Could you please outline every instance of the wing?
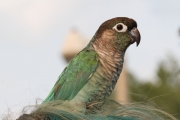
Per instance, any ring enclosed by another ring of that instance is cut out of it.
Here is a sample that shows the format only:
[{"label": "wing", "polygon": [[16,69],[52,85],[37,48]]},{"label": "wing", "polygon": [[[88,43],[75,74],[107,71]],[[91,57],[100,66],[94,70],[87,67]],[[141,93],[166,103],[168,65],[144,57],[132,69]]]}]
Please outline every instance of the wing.
[{"label": "wing", "polygon": [[44,102],[50,101],[53,100],[70,100],[76,96],[76,95],[88,81],[89,79],[96,70],[99,62],[97,53],[93,50],[83,50],[75,57],[63,71],[59,77],[56,83],[48,96],[45,100]]}]

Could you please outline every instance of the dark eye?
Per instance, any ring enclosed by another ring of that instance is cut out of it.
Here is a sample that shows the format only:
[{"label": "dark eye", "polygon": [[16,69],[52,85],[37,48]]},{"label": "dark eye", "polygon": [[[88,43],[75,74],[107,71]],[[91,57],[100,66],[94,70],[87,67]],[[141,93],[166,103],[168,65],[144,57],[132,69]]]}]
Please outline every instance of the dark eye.
[{"label": "dark eye", "polygon": [[122,23],[119,23],[115,25],[112,29],[116,30],[118,32],[126,32],[127,30],[127,26],[126,25]]},{"label": "dark eye", "polygon": [[122,30],[123,28],[124,27],[120,24],[118,25],[117,26],[117,30]]}]

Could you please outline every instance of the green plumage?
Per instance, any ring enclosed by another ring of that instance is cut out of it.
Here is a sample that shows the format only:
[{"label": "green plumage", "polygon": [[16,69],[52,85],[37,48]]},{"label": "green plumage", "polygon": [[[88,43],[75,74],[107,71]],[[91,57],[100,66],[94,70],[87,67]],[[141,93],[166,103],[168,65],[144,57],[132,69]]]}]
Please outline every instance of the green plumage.
[{"label": "green plumage", "polygon": [[97,53],[93,50],[91,50],[87,48],[86,48],[80,52],[69,64],[64,70],[59,77],[56,83],[48,96],[45,100],[45,102],[53,100],[70,100],[74,98],[74,97],[82,88],[88,81],[89,79],[96,70],[96,69],[98,66],[99,62]]}]

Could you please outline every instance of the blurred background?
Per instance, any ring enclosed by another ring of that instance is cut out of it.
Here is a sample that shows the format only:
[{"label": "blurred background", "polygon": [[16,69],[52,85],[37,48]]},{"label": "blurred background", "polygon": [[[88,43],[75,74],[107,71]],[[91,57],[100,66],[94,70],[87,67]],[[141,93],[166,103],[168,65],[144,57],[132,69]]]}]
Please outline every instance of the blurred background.
[{"label": "blurred background", "polygon": [[176,0],[172,1],[154,0],[149,1],[145,0],[138,0],[134,1],[126,0],[113,0],[115,1],[101,0],[97,1],[93,0],[80,0],[76,1],[72,0],[52,0],[54,1],[46,0],[0,0],[0,117],[8,112],[12,112],[15,116],[20,113],[24,106],[34,104],[38,101],[42,101],[47,95],[55,83],[59,75],[65,67],[70,59],[86,45],[95,33],[101,23],[108,19],[115,17],[124,16],[132,18],[137,21],[139,30],[142,38],[139,46],[133,45],[127,50],[125,58],[125,65],[120,79],[111,97],[119,102],[124,104],[128,103],[141,102],[147,104],[153,105],[171,114],[180,119],[180,34],[180,1]]}]

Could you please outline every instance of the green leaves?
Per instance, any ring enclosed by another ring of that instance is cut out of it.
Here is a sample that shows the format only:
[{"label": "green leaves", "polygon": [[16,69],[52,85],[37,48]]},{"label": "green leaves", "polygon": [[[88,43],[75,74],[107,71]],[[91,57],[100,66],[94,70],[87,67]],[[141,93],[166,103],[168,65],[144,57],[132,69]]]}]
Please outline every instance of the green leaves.
[{"label": "green leaves", "polygon": [[169,55],[168,55],[166,60],[161,61],[158,65],[156,73],[156,84],[150,83],[142,83],[138,82],[136,78],[131,74],[128,77],[130,85],[130,91],[134,93],[130,94],[132,101],[148,103],[148,104],[152,104],[161,109],[171,114],[180,119],[180,75],[180,66],[175,58]]}]

